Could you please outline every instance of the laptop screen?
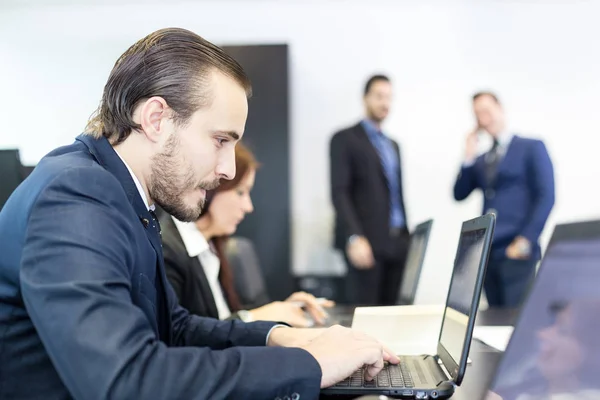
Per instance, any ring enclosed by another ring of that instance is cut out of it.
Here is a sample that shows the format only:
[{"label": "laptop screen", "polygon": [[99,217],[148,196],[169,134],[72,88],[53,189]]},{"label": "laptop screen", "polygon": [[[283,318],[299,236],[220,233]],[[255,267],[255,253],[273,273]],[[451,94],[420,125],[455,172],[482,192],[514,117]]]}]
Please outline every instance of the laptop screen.
[{"label": "laptop screen", "polygon": [[460,238],[451,282],[440,337],[440,343],[446,350],[455,362],[458,363],[463,353],[469,320],[469,316],[472,306],[477,285],[479,270],[483,259],[486,242],[486,229],[482,228],[462,232]]},{"label": "laptop screen", "polygon": [[497,371],[491,390],[503,400],[572,399],[600,399],[600,343],[598,338],[600,330],[600,222],[585,223],[557,226],[553,239],[547,250],[533,287]]},{"label": "laptop screen", "polygon": [[419,279],[425,255],[430,231],[432,224],[431,220],[417,226],[411,236],[409,248],[405,264],[402,282],[398,296],[401,304],[413,304]]}]

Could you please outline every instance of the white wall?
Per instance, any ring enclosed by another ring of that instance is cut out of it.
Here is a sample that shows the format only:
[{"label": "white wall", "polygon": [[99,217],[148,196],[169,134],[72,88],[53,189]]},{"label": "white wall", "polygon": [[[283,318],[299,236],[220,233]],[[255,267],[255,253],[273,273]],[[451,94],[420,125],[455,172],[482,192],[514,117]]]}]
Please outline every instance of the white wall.
[{"label": "white wall", "polygon": [[557,203],[550,222],[600,216],[598,197],[591,194],[600,173],[599,155],[600,53],[598,49],[600,1],[382,1],[285,1],[281,0],[203,1],[166,5],[159,1],[123,1],[121,5],[91,0],[77,2],[28,0],[21,7],[13,0],[0,2],[0,116],[1,120],[0,147],[19,146],[25,163],[34,163],[55,146],[71,142],[99,102],[104,83],[115,60],[133,42],[153,30],[171,25],[191,29],[219,44],[286,43],[290,44],[291,79],[293,227],[294,270],[299,273],[343,270],[330,248],[332,216],[328,185],[328,139],[335,130],[357,121],[361,114],[361,89],[368,74],[381,71],[393,77],[396,100],[385,130],[402,144],[404,160],[406,202],[411,225],[433,216],[436,222],[424,274],[427,285],[419,289],[417,302],[443,302],[446,296],[435,289],[447,285],[461,221],[480,213],[480,196],[474,196],[459,205],[452,200],[451,190],[463,150],[464,135],[473,125],[469,95],[482,88],[496,89],[506,106],[511,125],[520,132],[545,139],[556,167]]}]

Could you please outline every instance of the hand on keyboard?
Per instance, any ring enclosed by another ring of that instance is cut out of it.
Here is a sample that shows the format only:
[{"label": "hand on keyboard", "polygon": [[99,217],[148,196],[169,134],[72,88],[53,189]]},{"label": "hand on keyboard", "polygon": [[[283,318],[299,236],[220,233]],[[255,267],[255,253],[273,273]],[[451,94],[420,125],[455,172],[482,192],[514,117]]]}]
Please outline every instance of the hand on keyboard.
[{"label": "hand on keyboard", "polygon": [[321,388],[328,387],[346,378],[365,365],[365,379],[370,381],[383,369],[385,360],[396,365],[400,360],[389,349],[373,338],[361,332],[339,326],[334,326],[324,330],[321,334],[302,347],[310,353],[318,362],[322,371]]}]

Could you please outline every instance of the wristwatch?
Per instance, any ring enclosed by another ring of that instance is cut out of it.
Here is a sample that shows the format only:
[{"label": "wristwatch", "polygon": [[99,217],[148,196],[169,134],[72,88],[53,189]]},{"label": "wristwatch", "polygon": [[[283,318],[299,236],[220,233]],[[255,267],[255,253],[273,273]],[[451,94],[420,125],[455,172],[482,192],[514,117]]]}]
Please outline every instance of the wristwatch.
[{"label": "wristwatch", "polygon": [[347,243],[349,245],[353,243],[353,242],[359,238],[360,238],[360,235],[354,234],[352,235],[348,238]]},{"label": "wristwatch", "polygon": [[529,255],[531,252],[531,245],[529,241],[520,241],[518,245],[519,252],[523,255]]},{"label": "wristwatch", "polygon": [[237,313],[238,317],[244,322],[252,322],[253,320],[252,314],[250,311],[246,310],[241,310],[237,311]]}]

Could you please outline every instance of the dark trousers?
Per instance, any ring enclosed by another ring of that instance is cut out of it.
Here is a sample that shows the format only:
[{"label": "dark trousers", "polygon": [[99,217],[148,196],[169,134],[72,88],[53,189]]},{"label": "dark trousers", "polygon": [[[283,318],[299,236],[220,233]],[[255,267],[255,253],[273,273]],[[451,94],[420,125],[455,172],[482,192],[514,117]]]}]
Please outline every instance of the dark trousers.
[{"label": "dark trousers", "polygon": [[530,285],[534,279],[537,260],[516,260],[503,257],[505,258],[490,259],[488,263],[484,284],[487,300],[490,307],[507,308],[518,308],[522,303]]},{"label": "dark trousers", "polygon": [[408,247],[409,239],[409,234],[403,231],[396,236],[390,237],[390,241],[388,251],[381,255],[375,254],[375,266],[370,269],[356,269],[352,264],[345,253],[345,257],[347,268],[345,291],[347,304],[356,305],[396,305],[404,270]]}]

